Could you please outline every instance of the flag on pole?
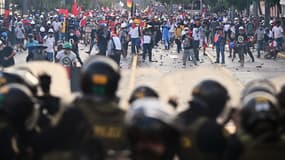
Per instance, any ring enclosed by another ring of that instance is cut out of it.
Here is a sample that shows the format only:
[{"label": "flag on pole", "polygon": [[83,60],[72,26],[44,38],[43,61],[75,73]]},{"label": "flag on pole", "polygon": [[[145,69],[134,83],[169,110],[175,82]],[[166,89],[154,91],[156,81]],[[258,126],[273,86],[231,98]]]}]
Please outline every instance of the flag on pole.
[{"label": "flag on pole", "polygon": [[72,6],[72,14],[75,16],[79,15],[78,14],[78,10],[76,0],[74,0],[74,2]]},{"label": "flag on pole", "polygon": [[133,4],[132,0],[127,0],[127,7],[130,8],[132,7],[132,2]]},{"label": "flag on pole", "polygon": [[60,14],[62,14],[66,16],[64,17],[68,17],[68,9],[64,9],[60,8],[62,9],[56,9],[56,11]]}]

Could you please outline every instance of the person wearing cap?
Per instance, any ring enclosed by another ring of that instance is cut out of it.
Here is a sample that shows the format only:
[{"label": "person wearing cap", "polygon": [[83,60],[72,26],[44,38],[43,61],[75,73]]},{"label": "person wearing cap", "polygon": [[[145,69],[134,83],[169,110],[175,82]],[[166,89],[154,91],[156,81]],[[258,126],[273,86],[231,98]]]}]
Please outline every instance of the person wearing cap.
[{"label": "person wearing cap", "polygon": [[53,62],[54,58],[54,54],[55,42],[54,32],[53,29],[49,29],[48,32],[48,36],[47,34],[44,38],[44,43],[47,47],[46,52],[47,50],[47,56],[49,57],[47,57],[50,62]]},{"label": "person wearing cap", "polygon": [[101,23],[99,26],[99,28],[97,32],[97,39],[99,51],[99,55],[106,56],[106,54],[108,42],[109,41],[111,36],[107,26],[105,23]]},{"label": "person wearing cap", "polygon": [[63,50],[57,53],[56,58],[56,62],[57,62],[63,65],[63,66],[74,67],[76,66],[76,55],[72,50],[72,45],[68,42],[64,44],[63,49]]},{"label": "person wearing cap", "polygon": [[108,56],[112,59],[119,65],[120,65],[120,59],[122,51],[122,47],[120,39],[117,35],[113,33],[110,40],[109,39],[107,50],[107,56]]},{"label": "person wearing cap", "polygon": [[131,39],[131,50],[133,55],[136,54],[140,53],[139,52],[140,46],[141,28],[139,25],[139,20],[136,20],[135,22],[135,19],[131,26],[129,30],[129,34]]},{"label": "person wearing cap", "polygon": [[152,52],[153,44],[154,38],[153,40],[151,29],[149,25],[144,29],[143,34],[143,63],[145,60],[147,54],[149,57],[149,62],[153,62],[152,57]]},{"label": "person wearing cap", "polygon": [[124,21],[121,25],[121,30],[119,36],[122,46],[122,54],[125,59],[127,56],[128,50],[128,46],[130,39],[128,33],[128,24],[125,22]]},{"label": "person wearing cap", "polygon": [[40,43],[37,42],[39,41],[34,40],[34,37],[32,33],[28,34],[28,39],[24,47],[24,49],[28,49],[28,56],[26,58],[27,63],[31,58],[32,54],[31,53],[32,48]]},{"label": "person wearing cap", "polygon": [[15,64],[14,57],[16,54],[13,48],[9,46],[6,44],[7,42],[0,40],[0,67],[9,67],[14,65]]},{"label": "person wearing cap", "polygon": [[15,29],[15,31],[17,42],[17,52],[20,48],[20,52],[22,47],[23,47],[25,36],[25,30],[22,24],[22,22],[19,22]]}]

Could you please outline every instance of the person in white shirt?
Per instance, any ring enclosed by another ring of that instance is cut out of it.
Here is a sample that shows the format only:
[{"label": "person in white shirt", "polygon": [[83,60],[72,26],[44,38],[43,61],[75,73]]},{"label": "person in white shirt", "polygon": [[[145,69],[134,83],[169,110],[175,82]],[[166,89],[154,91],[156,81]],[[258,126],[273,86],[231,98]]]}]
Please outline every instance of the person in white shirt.
[{"label": "person in white shirt", "polygon": [[72,45],[68,42],[64,44],[63,50],[61,50],[61,51],[57,53],[56,58],[56,63],[57,61],[60,65],[61,64],[66,67],[75,67],[76,65],[76,55],[73,51],[72,53]]},{"label": "person in white shirt", "polygon": [[112,59],[119,65],[120,65],[120,59],[122,52],[122,45],[120,39],[116,34],[112,34],[111,38],[108,43],[107,48],[107,56],[108,56]]},{"label": "person in white shirt", "polygon": [[226,22],[224,25],[224,26],[223,30],[225,35],[226,40],[227,42],[227,40],[230,35],[229,36],[230,32],[230,28],[231,26],[229,22]]},{"label": "person in white shirt", "polygon": [[193,33],[194,45],[193,47],[195,56],[197,61],[201,61],[199,59],[199,53],[200,39],[200,31],[199,26],[195,26],[193,29]]},{"label": "person in white shirt", "polygon": [[152,43],[153,45],[152,40],[152,34],[150,28],[152,26],[148,26],[144,31],[143,40],[143,61],[145,61],[146,55],[147,53],[149,57],[149,62],[152,62],[152,46],[153,48]]},{"label": "person in white shirt", "polygon": [[54,33],[53,29],[49,29],[48,32],[48,36],[47,34],[44,38],[44,43],[46,47],[47,45],[47,50],[46,48],[47,53],[47,57],[50,62],[53,62],[54,60],[54,56],[55,40]]},{"label": "person in white shirt", "polygon": [[129,30],[129,34],[131,39],[131,48],[132,54],[136,54],[139,53],[140,43],[140,35],[141,33],[139,24],[136,21],[136,23],[134,22],[131,26]]},{"label": "person in white shirt", "polygon": [[282,47],[283,41],[284,43],[283,34],[283,29],[281,25],[281,23],[282,22],[278,21],[276,22],[276,26],[274,26],[272,30],[274,39],[276,40],[277,44],[278,47]]},{"label": "person in white shirt", "polygon": [[60,32],[62,29],[62,23],[58,20],[58,16],[55,20],[56,21],[53,21],[52,25],[54,30],[55,36],[55,41],[57,42],[59,40],[59,36]]}]

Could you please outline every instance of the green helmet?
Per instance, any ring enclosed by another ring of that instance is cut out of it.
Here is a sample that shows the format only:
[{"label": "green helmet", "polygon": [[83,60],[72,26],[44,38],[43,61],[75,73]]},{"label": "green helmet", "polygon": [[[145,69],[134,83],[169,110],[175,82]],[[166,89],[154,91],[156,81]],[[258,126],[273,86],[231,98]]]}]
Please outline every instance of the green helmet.
[{"label": "green helmet", "polygon": [[71,43],[67,42],[64,44],[63,50],[64,49],[72,49],[72,47]]}]

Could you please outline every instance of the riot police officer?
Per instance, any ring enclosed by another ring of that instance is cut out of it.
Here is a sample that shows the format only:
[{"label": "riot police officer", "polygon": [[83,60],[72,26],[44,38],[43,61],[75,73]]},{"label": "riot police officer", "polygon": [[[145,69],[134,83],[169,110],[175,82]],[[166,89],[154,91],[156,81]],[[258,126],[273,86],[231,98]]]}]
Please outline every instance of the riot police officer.
[{"label": "riot police officer", "polygon": [[23,85],[12,83],[4,85],[0,89],[0,113],[1,117],[0,124],[1,122],[0,133],[0,147],[1,145],[0,158],[3,159],[32,159],[34,154],[32,147],[30,143],[32,133],[36,126],[38,118],[39,112],[38,113],[39,105],[33,97],[32,92],[28,88]]},{"label": "riot police officer", "polygon": [[139,99],[149,97],[155,98],[159,98],[159,96],[157,92],[153,89],[147,86],[140,86],[138,87],[133,91],[129,100],[129,104],[130,104],[136,100]]},{"label": "riot police officer", "polygon": [[225,159],[237,159],[248,160],[257,159],[261,160],[274,159],[281,160],[284,156],[284,152],[282,152],[285,148],[285,143],[284,136],[279,132],[280,126],[280,112],[277,99],[275,95],[271,93],[270,88],[266,89],[263,87],[256,86],[251,88],[251,92],[245,92],[246,94],[242,96],[241,103],[241,110],[239,115],[241,128],[238,134],[230,138],[228,147],[225,155]]},{"label": "riot police officer", "polygon": [[104,156],[109,156],[114,153],[119,153],[127,148],[127,146],[123,128],[125,112],[118,107],[118,99],[116,96],[116,92],[120,78],[119,66],[112,60],[106,57],[96,56],[92,56],[86,62],[82,68],[81,73],[81,87],[82,95],[76,98],[72,105],[65,111],[57,126],[53,129],[44,134],[47,138],[41,138],[44,139],[49,139],[57,144],[57,146],[50,142],[47,144],[52,148],[60,148],[61,150],[72,149],[78,150],[87,144],[90,140],[94,141],[95,148],[103,148],[104,152],[102,154],[101,150],[92,149],[92,155],[98,155],[102,160]]},{"label": "riot police officer", "polygon": [[167,105],[155,98],[143,98],[137,100],[133,102],[130,109],[127,113],[126,118],[126,129],[131,148],[131,158],[135,160],[173,160],[174,156],[177,151],[177,146],[179,138],[179,134],[175,128],[174,130],[173,124],[174,116],[172,108],[168,108]]},{"label": "riot police officer", "polygon": [[218,124],[216,120],[221,113],[224,109],[229,98],[228,92],[226,88],[219,83],[213,80],[205,80],[195,86],[192,92],[192,99],[189,103],[190,107],[185,111],[179,114],[176,121],[176,125],[180,130],[182,135],[181,135],[179,151],[179,157],[181,160],[196,159],[209,159],[213,160],[217,159],[221,159],[226,148],[227,138],[227,132],[222,125]]}]

